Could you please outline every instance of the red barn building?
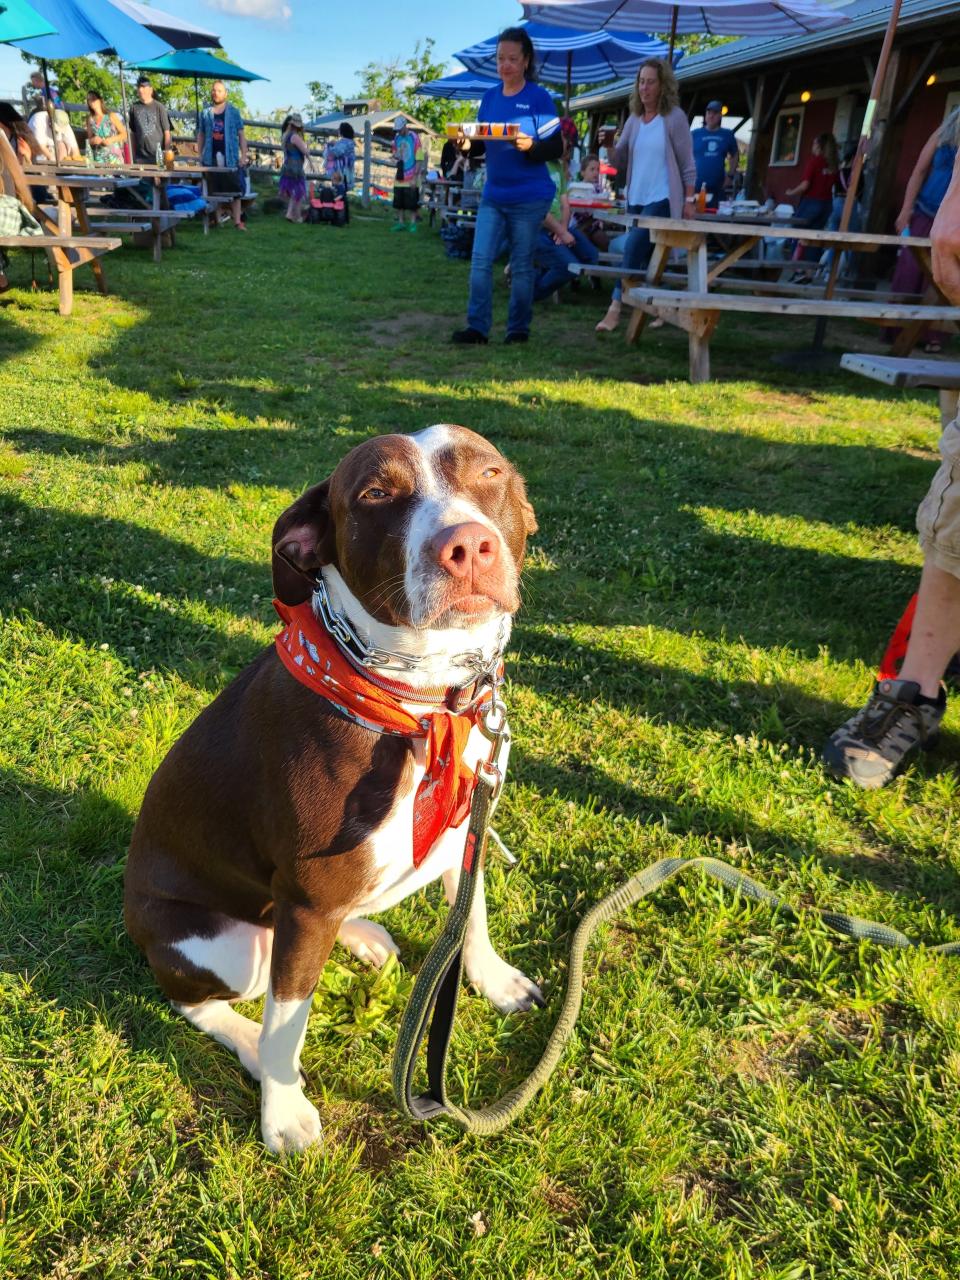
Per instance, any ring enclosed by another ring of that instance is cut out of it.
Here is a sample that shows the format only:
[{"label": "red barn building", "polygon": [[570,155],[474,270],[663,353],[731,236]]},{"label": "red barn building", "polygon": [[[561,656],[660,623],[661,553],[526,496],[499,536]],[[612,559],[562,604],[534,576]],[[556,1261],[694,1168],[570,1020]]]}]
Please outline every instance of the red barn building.
[{"label": "red barn building", "polygon": [[[757,37],[740,39],[683,59],[677,69],[683,104],[690,117],[701,114],[706,101],[720,98],[739,137],[749,132],[746,181],[750,197],[784,200],[786,190],[798,184],[815,136],[831,131],[843,155],[859,138],[874,71],[890,13],[890,0],[856,0],[842,8],[852,22],[830,31],[787,37]],[[960,101],[960,3],[956,0],[904,0],[881,96],[864,176],[865,225],[872,230],[891,230],[911,171],[924,142]],[[600,92],[580,96],[571,106],[587,111],[593,125],[626,115],[632,82],[626,81]]]}]

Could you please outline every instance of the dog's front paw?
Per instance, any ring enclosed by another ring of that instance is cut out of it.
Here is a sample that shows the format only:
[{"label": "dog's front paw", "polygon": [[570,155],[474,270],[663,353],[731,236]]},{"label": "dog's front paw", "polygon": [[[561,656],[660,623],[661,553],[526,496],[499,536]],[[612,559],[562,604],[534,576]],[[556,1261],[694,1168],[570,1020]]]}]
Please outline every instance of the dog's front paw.
[{"label": "dog's front paw", "polygon": [[352,952],[358,959],[377,968],[381,968],[390,955],[399,955],[399,949],[387,930],[375,922],[362,918],[344,921],[338,932],[338,940]]},{"label": "dog's front paw", "polygon": [[279,1154],[303,1150],[319,1140],[322,1132],[320,1117],[316,1107],[306,1099],[300,1087],[296,1085],[273,1085],[264,1088],[261,1112],[261,1126],[263,1141],[270,1151]]},{"label": "dog's front paw", "polygon": [[533,1005],[543,1007],[545,1002],[538,986],[519,970],[511,966],[492,951],[480,964],[468,967],[468,978],[491,1002],[497,1009],[504,1013],[529,1010]]}]

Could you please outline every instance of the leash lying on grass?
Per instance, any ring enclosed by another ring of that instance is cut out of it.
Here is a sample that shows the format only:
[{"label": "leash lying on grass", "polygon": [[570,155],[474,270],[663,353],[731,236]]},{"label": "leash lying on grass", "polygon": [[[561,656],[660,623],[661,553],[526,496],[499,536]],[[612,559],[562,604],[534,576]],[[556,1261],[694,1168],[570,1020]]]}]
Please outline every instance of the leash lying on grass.
[{"label": "leash lying on grass", "polygon": [[[400,1025],[393,1065],[393,1090],[399,1107],[410,1119],[423,1120],[446,1116],[465,1131],[486,1136],[500,1132],[522,1111],[552,1074],[574,1029],[582,1001],[585,952],[596,930],[683,871],[697,869],[752,899],[768,904],[792,921],[800,920],[799,913],[781,898],[737,869],[713,858],[665,858],[643,869],[590,909],[578,925],[571,944],[567,988],[562,1009],[539,1062],[527,1078],[497,1101],[479,1109],[459,1107],[449,1099],[445,1086],[446,1062],[460,987],[463,944],[492,815],[504,781],[497,759],[509,733],[505,710],[495,693],[478,723],[492,745],[487,759],[478,765],[457,895],[441,934],[424,961]],[[820,910],[822,921],[836,933],[890,947],[913,947],[919,945],[894,928],[841,913]],[[428,1092],[414,1096],[413,1081],[418,1053],[429,1027],[427,1058]],[[960,955],[960,941],[930,947],[931,952]]]}]

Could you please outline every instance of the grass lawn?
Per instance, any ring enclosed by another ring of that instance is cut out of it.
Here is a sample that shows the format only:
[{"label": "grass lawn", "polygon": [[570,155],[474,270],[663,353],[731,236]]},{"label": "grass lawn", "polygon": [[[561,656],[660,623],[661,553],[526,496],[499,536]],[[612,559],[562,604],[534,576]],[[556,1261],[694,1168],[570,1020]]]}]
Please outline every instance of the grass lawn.
[{"label": "grass lawn", "polygon": [[[311,1094],[325,1119],[325,1144],[300,1158],[273,1159],[259,1143],[258,1091],[228,1052],[172,1014],[121,926],[121,867],[147,779],[177,735],[278,629],[270,603],[269,534],[278,511],[367,435],[457,420],[490,437],[525,472],[539,519],[508,668],[515,746],[498,826],[522,863],[488,877],[492,937],[506,957],[546,984],[548,1009],[504,1018],[466,992],[453,1050],[458,1087],[476,1104],[520,1080],[540,1053],[560,1001],[569,933],[586,906],[639,866],[668,854],[722,856],[802,905],[830,904],[934,942],[960,938],[957,709],[949,711],[941,750],[884,791],[867,795],[825,780],[817,761],[821,741],[866,695],[877,657],[919,574],[912,517],[935,467],[938,420],[932,395],[892,392],[847,376],[789,373],[770,363],[772,352],[808,342],[814,322],[723,321],[714,343],[714,384],[686,385],[686,337],[670,329],[647,333],[637,350],[592,334],[603,299],[572,295],[539,311],[530,346],[454,349],[445,340],[463,316],[468,267],[445,260],[435,233],[393,237],[380,218],[345,229],[296,227],[260,216],[246,237],[188,226],[158,268],[146,252],[125,249],[105,259],[111,296],[80,290],[72,318],[57,318],[55,293],[30,294],[28,259],[16,258],[0,321],[0,1277],[56,1277],[618,1277],[730,1280],[954,1280],[960,1270],[960,1047],[957,961],[835,941],[811,914],[798,930],[696,878],[672,885],[597,938],[577,1037],[551,1083],[508,1134],[491,1141],[401,1122],[389,1092],[389,1064],[404,995],[444,917],[439,885],[383,918],[402,947],[402,966],[377,977],[338,949],[323,978],[303,1057]],[[870,331],[835,327],[832,341],[863,350]]]}]

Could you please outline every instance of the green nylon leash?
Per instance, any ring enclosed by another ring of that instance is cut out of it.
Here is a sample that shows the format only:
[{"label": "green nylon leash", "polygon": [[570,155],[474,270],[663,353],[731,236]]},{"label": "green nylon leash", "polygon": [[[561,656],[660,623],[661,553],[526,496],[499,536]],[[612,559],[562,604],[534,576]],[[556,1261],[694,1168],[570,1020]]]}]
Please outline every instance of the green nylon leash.
[{"label": "green nylon leash", "polygon": [[[479,1109],[459,1107],[447,1097],[445,1080],[447,1057],[460,987],[463,944],[478,881],[491,816],[504,779],[496,764],[499,748],[510,737],[501,704],[495,704],[502,718],[492,729],[484,718],[480,726],[492,743],[489,760],[479,766],[471,809],[458,891],[443,930],[423,964],[401,1021],[392,1072],[394,1094],[400,1110],[412,1120],[425,1120],[444,1115],[467,1132],[482,1135],[499,1133],[523,1110],[555,1070],[574,1028],[582,1002],[585,952],[598,926],[620,916],[630,907],[684,871],[696,869],[756,901],[766,903],[794,922],[801,915],[780,897],[730,865],[708,857],[662,859],[645,868],[592,907],[580,921],[571,943],[567,987],[562,1009],[539,1062],[527,1078],[495,1102]],[[886,946],[908,948],[920,945],[894,928],[841,913],[820,909],[821,920],[837,934]],[[414,1096],[412,1092],[418,1052],[429,1027],[427,1061],[428,1091]],[[960,941],[929,947],[932,953],[960,954]]]}]

